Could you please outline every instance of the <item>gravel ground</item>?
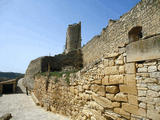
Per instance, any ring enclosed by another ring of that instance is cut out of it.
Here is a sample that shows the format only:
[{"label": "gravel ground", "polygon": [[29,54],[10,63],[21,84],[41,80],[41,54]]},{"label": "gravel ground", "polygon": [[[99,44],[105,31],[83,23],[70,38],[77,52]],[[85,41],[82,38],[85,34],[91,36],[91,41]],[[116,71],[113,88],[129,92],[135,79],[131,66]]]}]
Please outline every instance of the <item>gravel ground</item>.
[{"label": "gravel ground", "polygon": [[6,113],[11,113],[13,117],[12,118],[11,120],[67,120],[69,119],[62,116],[46,111],[40,107],[35,105],[35,104],[32,99],[31,96],[27,96],[26,94],[7,94],[9,95],[4,95],[0,97],[0,116],[1,116]]}]

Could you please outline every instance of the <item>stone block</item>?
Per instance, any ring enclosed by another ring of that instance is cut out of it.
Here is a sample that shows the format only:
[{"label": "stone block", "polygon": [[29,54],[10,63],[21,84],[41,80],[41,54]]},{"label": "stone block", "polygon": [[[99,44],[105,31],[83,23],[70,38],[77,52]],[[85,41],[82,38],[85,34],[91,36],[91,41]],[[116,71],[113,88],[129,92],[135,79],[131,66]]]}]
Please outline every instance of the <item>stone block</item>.
[{"label": "stone block", "polygon": [[143,82],[146,83],[157,83],[157,79],[155,78],[145,78]]},{"label": "stone block", "polygon": [[126,74],[125,77],[124,83],[126,83],[128,85],[132,86],[136,86],[136,78],[135,74]]},{"label": "stone block", "polygon": [[[99,119],[102,120],[106,120],[101,114],[101,113],[93,109],[86,108],[82,110],[82,113],[87,116],[87,117],[92,116],[92,119],[95,120],[93,119],[97,120]],[[83,119],[82,118],[82,117],[81,115],[79,120]]]},{"label": "stone block", "polygon": [[109,78],[109,84],[119,84],[123,83],[123,79],[124,79],[123,75],[111,75]]},{"label": "stone block", "polygon": [[154,83],[150,83],[149,85],[148,83],[148,89],[152,90],[157,92],[160,91],[160,85]]},{"label": "stone block", "polygon": [[157,67],[155,66],[149,66],[148,68],[148,72],[156,72],[157,71]]},{"label": "stone block", "polygon": [[91,96],[93,97],[93,100],[103,107],[106,108],[113,108],[112,103],[110,100],[104,97],[99,96],[95,95]]},{"label": "stone block", "polygon": [[82,95],[82,99],[89,100],[90,100],[90,95],[88,94],[83,93]]},{"label": "stone block", "polygon": [[104,70],[104,73],[107,75],[112,75],[119,74],[118,66],[114,66],[110,67],[106,67]]},{"label": "stone block", "polygon": [[105,67],[109,66],[109,60],[107,59],[105,59],[104,58],[103,63]]},{"label": "stone block", "polygon": [[137,64],[137,68],[141,68],[145,66],[142,64]]},{"label": "stone block", "polygon": [[139,108],[138,111],[138,115],[144,117],[148,116],[147,115],[147,113],[145,109],[141,108]]},{"label": "stone block", "polygon": [[160,78],[160,72],[152,72],[154,73],[150,73],[150,77],[156,78]]},{"label": "stone block", "polygon": [[129,104],[138,106],[138,97],[137,96],[128,94],[128,100]]},{"label": "stone block", "polygon": [[108,98],[110,100],[114,100],[114,94],[106,94],[106,98]]},{"label": "stone block", "polygon": [[115,61],[116,65],[120,65],[124,64],[124,61],[122,60],[117,60]]},{"label": "stone block", "polygon": [[147,117],[153,120],[159,120],[160,118],[160,114],[155,110],[147,110]]},{"label": "stone block", "polygon": [[158,65],[158,69],[160,72],[160,65]]},{"label": "stone block", "polygon": [[127,95],[124,95],[123,93],[119,93],[115,95],[114,100],[116,101],[120,101],[127,102],[128,100]]},{"label": "stone block", "polygon": [[118,102],[113,102],[112,104],[113,108],[117,108],[120,107],[120,103]]},{"label": "stone block", "polygon": [[149,73],[136,73],[136,76],[147,77],[151,76],[150,75]]},{"label": "stone block", "polygon": [[102,96],[105,96],[106,93],[105,86],[97,85],[92,85],[91,88],[91,90]]},{"label": "stone block", "polygon": [[127,104],[129,103],[122,103],[122,109],[127,112],[137,115],[139,115],[138,112],[138,106]]},{"label": "stone block", "polygon": [[114,60],[110,59],[109,62],[109,66],[114,66],[115,62],[114,64]]},{"label": "stone block", "polygon": [[102,95],[100,96],[105,96],[106,94],[105,86],[99,86],[99,91],[98,89],[97,94]]},{"label": "stone block", "polygon": [[150,90],[147,91],[147,96],[150,97],[159,97],[160,95],[158,92]]},{"label": "stone block", "polygon": [[144,65],[147,66],[151,66],[156,64],[156,61],[152,61],[150,62],[145,62]]},{"label": "stone block", "polygon": [[122,85],[120,85],[119,88],[120,88],[120,92],[131,94],[133,95],[137,95],[137,90],[136,86]]},{"label": "stone block", "polygon": [[119,90],[118,86],[106,86],[106,92],[111,93],[113,93],[114,94],[119,92]]},{"label": "stone block", "polygon": [[138,68],[138,72],[140,73],[144,73],[148,72],[148,69],[145,67],[141,68]]},{"label": "stone block", "polygon": [[125,72],[125,67],[123,66],[119,66],[119,72],[120,74],[124,74]]},{"label": "stone block", "polygon": [[139,104],[140,109],[141,108],[147,109],[146,108],[146,103],[142,102]]},{"label": "stone block", "polygon": [[102,79],[102,84],[105,85],[109,85],[109,78],[110,77],[106,76]]},{"label": "stone block", "polygon": [[83,85],[83,89],[88,90],[90,86],[86,84],[87,85]]},{"label": "stone block", "polygon": [[120,65],[124,64],[124,60],[123,62],[124,58],[123,55],[121,55],[115,60],[115,64]]},{"label": "stone block", "polygon": [[126,64],[125,65],[125,72],[128,73],[136,73],[136,70],[135,63],[128,63]]},{"label": "stone block", "polygon": [[146,103],[146,97],[138,97],[138,100],[143,102]]},{"label": "stone block", "polygon": [[129,119],[130,119],[130,113],[127,112],[120,108],[114,108],[114,112],[121,115],[126,118]]},{"label": "stone block", "polygon": [[142,97],[145,96],[146,96],[147,92],[148,91],[142,90],[138,90],[138,96]]},{"label": "stone block", "polygon": [[95,80],[90,83],[101,84],[102,84],[102,80],[100,78],[99,80]]},{"label": "stone block", "polygon": [[89,108],[100,110],[102,113],[104,110],[104,108],[100,105],[94,101],[92,101],[88,103]]}]

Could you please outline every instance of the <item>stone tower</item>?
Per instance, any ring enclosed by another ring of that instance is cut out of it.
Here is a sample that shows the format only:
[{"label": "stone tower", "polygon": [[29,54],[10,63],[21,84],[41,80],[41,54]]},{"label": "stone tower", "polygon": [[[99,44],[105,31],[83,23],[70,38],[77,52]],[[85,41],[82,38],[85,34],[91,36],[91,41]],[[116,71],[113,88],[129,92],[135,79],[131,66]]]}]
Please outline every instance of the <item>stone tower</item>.
[{"label": "stone tower", "polygon": [[66,42],[65,49],[65,53],[67,53],[74,50],[81,48],[81,22],[80,22],[76,24],[72,24],[68,26],[66,36]]}]

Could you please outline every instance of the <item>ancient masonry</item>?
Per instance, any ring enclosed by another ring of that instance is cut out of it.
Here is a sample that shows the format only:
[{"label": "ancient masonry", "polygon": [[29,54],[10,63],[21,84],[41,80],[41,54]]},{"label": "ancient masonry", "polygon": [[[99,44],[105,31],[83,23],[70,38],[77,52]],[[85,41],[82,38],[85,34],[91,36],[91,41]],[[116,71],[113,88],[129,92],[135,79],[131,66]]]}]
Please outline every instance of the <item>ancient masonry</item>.
[{"label": "ancient masonry", "polygon": [[[62,58],[53,57],[54,59],[49,62],[48,57],[42,57],[47,60],[36,60],[32,61],[27,70],[26,74],[25,81],[32,84],[32,91],[38,99],[40,105],[47,110],[68,116],[69,116],[74,120],[160,120],[160,0],[143,0],[127,13],[121,16],[119,20],[110,20],[108,26],[102,30],[100,35],[96,36],[83,47],[79,50],[81,38],[80,35],[80,24],[77,24],[69,26],[67,34],[66,47],[65,53],[57,56],[67,56],[65,60],[61,60]],[[76,69],[83,68],[75,73],[71,73],[69,76],[65,73],[60,76],[45,75],[41,73],[47,71],[48,63],[54,63],[51,67],[51,71],[61,70],[62,71],[69,66]],[[76,55],[74,58],[80,57],[73,62],[72,63],[72,58],[67,55],[74,51]],[[32,76],[32,82],[29,82],[27,78],[33,71],[37,71]],[[72,35],[74,32],[69,28],[75,26],[79,26],[79,28],[75,28],[76,34]],[[61,66],[56,66],[58,62]],[[64,82],[67,78],[68,83]],[[62,64],[59,63],[60,60]]]}]

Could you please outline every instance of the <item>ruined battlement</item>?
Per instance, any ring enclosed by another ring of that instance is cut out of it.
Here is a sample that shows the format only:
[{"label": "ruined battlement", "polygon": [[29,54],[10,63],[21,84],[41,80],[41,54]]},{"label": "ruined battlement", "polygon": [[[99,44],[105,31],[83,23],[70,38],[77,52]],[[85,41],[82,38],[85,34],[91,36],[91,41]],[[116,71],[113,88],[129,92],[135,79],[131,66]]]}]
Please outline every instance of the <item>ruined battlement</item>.
[{"label": "ruined battlement", "polygon": [[76,24],[77,23],[69,25],[68,26],[66,36],[66,42],[65,49],[65,53],[67,53],[74,50],[82,48],[81,47],[81,22],[78,23]]}]

